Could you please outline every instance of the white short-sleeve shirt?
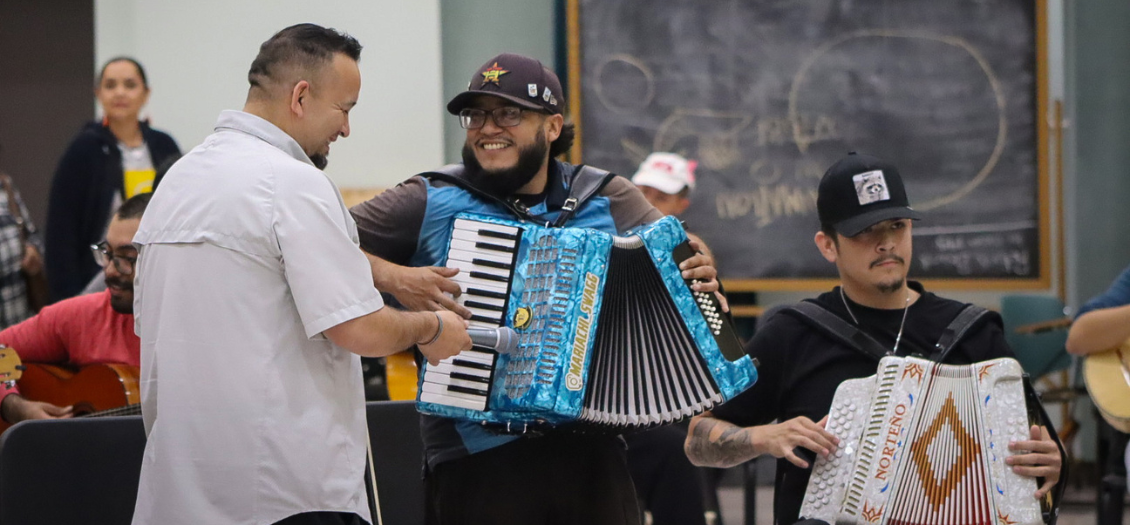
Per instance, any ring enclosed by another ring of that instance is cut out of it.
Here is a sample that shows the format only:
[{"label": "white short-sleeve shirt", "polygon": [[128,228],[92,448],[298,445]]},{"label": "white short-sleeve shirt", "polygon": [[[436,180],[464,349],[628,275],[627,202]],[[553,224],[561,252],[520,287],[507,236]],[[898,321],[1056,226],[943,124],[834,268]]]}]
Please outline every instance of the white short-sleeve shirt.
[{"label": "white short-sleeve shirt", "polygon": [[142,412],[147,433],[134,524],[267,524],[307,511],[353,512],[370,521],[364,482],[366,428],[360,357],[332,344],[321,332],[331,327],[382,308],[384,302],[372,284],[369,264],[358,246],[356,227],[336,187],[308,158],[292,138],[264,119],[236,110],[221,113],[213,134],[171,167],[146,211],[134,241],[140,248],[135,285],[136,330],[141,339]]}]

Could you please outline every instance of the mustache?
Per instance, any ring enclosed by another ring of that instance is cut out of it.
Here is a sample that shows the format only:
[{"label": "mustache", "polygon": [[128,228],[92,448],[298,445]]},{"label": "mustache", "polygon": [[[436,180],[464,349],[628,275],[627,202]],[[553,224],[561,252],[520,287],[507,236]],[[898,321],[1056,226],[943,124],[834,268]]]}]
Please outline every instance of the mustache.
[{"label": "mustache", "polygon": [[884,256],[877,259],[870,264],[870,267],[874,267],[880,264],[884,263],[888,261],[895,261],[901,264],[905,264],[905,260],[901,257],[893,254]]},{"label": "mustache", "polygon": [[108,287],[115,287],[124,291],[132,291],[133,288],[132,281],[127,279],[113,278],[105,277],[105,282]]}]

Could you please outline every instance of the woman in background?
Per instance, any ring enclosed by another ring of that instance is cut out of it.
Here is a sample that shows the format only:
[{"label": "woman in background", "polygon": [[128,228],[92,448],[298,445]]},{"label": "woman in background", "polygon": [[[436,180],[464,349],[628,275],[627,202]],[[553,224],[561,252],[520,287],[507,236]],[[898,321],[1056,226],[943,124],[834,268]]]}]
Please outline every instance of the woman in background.
[{"label": "woman in background", "polygon": [[137,194],[153,191],[159,182],[156,168],[181,155],[176,142],[167,134],[153,129],[138,118],[150,92],[144,68],[135,60],[126,56],[108,60],[99,73],[95,93],[105,116],[100,121],[86,124],[64,154],[55,173],[50,194],[46,234],[46,258],[52,301],[77,295],[100,270],[90,251],[90,246],[102,240],[110,218],[121,202]]}]

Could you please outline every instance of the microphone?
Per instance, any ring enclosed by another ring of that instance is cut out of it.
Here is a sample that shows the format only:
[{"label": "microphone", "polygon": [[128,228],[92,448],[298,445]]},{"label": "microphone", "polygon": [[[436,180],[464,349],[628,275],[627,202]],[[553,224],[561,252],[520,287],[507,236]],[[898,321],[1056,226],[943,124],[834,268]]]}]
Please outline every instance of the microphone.
[{"label": "microphone", "polygon": [[518,339],[518,335],[513,329],[504,326],[497,328],[468,328],[467,332],[476,346],[484,347],[492,349],[499,353],[506,354],[512,353],[517,349]]}]

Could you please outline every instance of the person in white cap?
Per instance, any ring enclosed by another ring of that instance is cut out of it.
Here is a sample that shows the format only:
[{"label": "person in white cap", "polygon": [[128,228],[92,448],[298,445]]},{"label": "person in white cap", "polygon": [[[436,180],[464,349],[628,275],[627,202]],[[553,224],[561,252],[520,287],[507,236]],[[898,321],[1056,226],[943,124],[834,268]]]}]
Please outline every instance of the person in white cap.
[{"label": "person in white cap", "polygon": [[697,165],[696,161],[687,159],[677,154],[664,152],[654,152],[647,157],[631,180],[638,187],[653,206],[666,215],[679,216],[690,204],[690,194],[696,185],[694,171]]}]

